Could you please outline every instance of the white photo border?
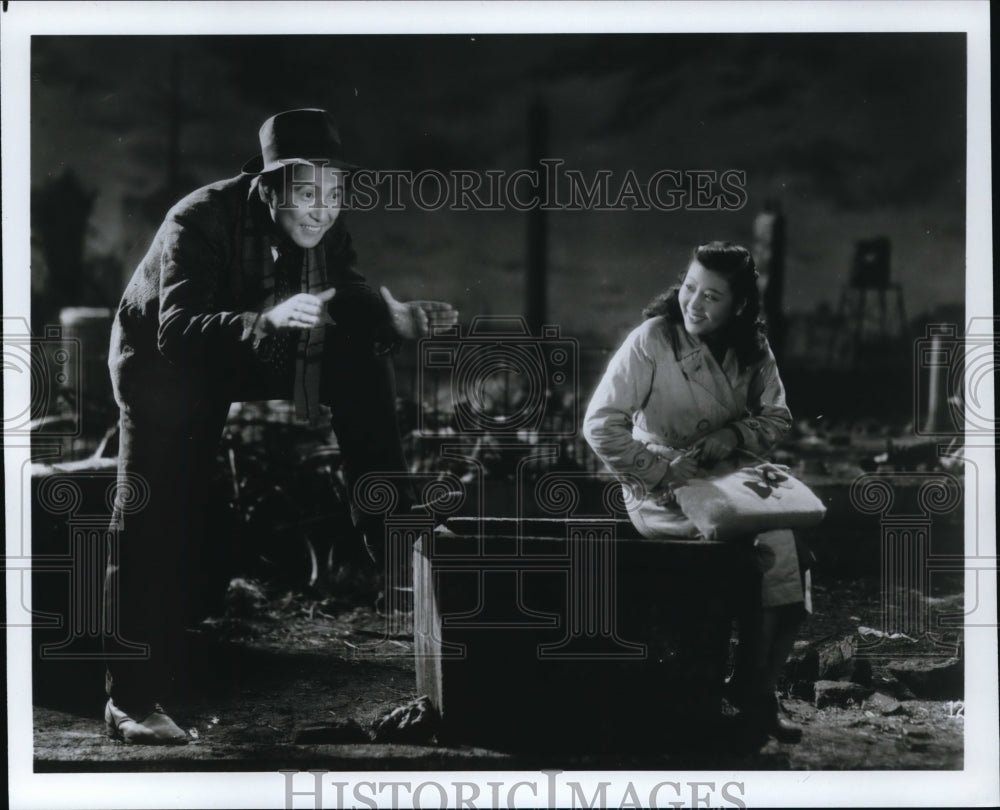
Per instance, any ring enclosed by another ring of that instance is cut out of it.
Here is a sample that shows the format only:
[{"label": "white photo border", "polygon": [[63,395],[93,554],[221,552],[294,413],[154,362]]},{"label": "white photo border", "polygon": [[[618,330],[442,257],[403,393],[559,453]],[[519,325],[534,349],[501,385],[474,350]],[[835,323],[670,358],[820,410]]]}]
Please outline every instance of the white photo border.
[{"label": "white photo border", "polygon": [[[2,193],[4,316],[25,318],[29,310],[29,215],[30,163],[29,67],[31,35],[247,34],[350,33],[481,33],[786,32],[965,31],[968,57],[967,243],[966,292],[967,318],[993,316],[989,4],[985,2],[643,2],[626,4],[614,2],[490,3],[469,2],[357,3],[269,2],[27,3],[14,0],[2,15]],[[1000,804],[998,777],[997,636],[995,627],[966,627],[965,768],[954,772],[772,772],[672,774],[607,772],[561,774],[561,780],[577,779],[591,795],[600,781],[633,782],[641,795],[662,778],[746,782],[743,800],[750,806],[986,806]],[[35,774],[33,767],[29,645],[24,634],[9,632],[7,638],[9,805],[16,808],[149,807],[285,807],[284,779],[279,773],[87,773]],[[7,554],[19,554],[21,517],[29,507],[14,475],[6,474]],[[966,525],[980,525],[980,554],[996,555],[993,487],[984,487],[980,514],[967,513]],[[437,774],[438,779],[545,783],[542,773]],[[28,400],[26,382],[5,373],[5,414]],[[995,480],[993,447],[970,448],[969,455],[986,481]],[[20,470],[29,457],[28,447],[5,443],[5,470]],[[996,616],[996,578],[987,576],[975,583]],[[379,773],[378,780],[427,780],[428,773]],[[7,615],[18,610],[17,593],[7,588]],[[529,807],[539,801],[526,791],[516,804]],[[338,774],[340,781],[366,779],[371,774]]]}]

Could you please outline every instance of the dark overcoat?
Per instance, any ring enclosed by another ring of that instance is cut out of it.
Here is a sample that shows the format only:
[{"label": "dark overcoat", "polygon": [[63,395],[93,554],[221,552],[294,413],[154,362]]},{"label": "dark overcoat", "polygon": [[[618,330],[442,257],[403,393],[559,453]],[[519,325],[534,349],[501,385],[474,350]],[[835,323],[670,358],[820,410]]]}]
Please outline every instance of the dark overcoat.
[{"label": "dark overcoat", "polygon": [[[273,270],[273,258],[269,246],[278,240],[277,229],[250,176],[242,175],[200,188],[179,201],[169,212],[125,290],[112,326],[109,365],[116,399],[123,410],[142,420],[181,425],[204,409],[241,400],[287,397],[287,392],[266,389],[273,372],[263,361],[264,338],[254,328],[268,301],[262,282]],[[339,290],[329,306],[341,339],[356,345],[358,351],[371,351],[373,344],[394,339],[386,305],[356,269],[356,256],[342,215],[322,240],[328,284]]]}]

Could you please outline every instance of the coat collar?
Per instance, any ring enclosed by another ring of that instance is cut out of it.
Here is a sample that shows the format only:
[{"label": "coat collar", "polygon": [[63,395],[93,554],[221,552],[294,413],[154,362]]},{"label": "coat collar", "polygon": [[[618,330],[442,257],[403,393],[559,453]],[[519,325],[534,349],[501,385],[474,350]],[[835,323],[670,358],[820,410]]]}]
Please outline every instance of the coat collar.
[{"label": "coat collar", "polygon": [[708,346],[699,339],[688,334],[681,324],[672,325],[676,338],[677,358],[685,377],[692,383],[702,388],[725,407],[739,410],[733,387],[739,373],[738,362],[733,348],[728,349],[721,365],[717,362]]}]

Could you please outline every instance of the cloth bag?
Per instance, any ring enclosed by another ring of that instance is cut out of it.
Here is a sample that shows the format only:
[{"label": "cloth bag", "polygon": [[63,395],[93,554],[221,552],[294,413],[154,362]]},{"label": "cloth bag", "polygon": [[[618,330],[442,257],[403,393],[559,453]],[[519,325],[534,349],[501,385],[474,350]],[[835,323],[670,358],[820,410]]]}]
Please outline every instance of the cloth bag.
[{"label": "cloth bag", "polygon": [[758,534],[778,529],[806,528],[820,524],[827,510],[820,499],[803,483],[790,474],[785,466],[765,463],[755,466],[748,466],[703,478],[695,478],[683,485],[673,487],[673,495],[678,507],[695,526],[701,536],[709,540],[725,540],[739,535]]}]

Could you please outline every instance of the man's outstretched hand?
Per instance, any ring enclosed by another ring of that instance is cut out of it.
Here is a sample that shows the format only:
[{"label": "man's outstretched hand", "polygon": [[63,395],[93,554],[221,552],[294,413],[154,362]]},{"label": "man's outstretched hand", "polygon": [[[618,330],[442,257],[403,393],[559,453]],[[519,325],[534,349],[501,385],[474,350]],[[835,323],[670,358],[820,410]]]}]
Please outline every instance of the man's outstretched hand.
[{"label": "man's outstretched hand", "polygon": [[429,335],[433,327],[454,325],[458,318],[458,312],[449,304],[444,302],[423,300],[404,302],[397,301],[387,288],[382,286],[380,292],[388,307],[395,331],[403,339],[415,339]]},{"label": "man's outstretched hand", "polygon": [[319,325],[333,322],[326,310],[326,303],[337,293],[334,287],[317,294],[299,293],[263,313],[262,319],[267,330],[286,329],[310,329]]}]

